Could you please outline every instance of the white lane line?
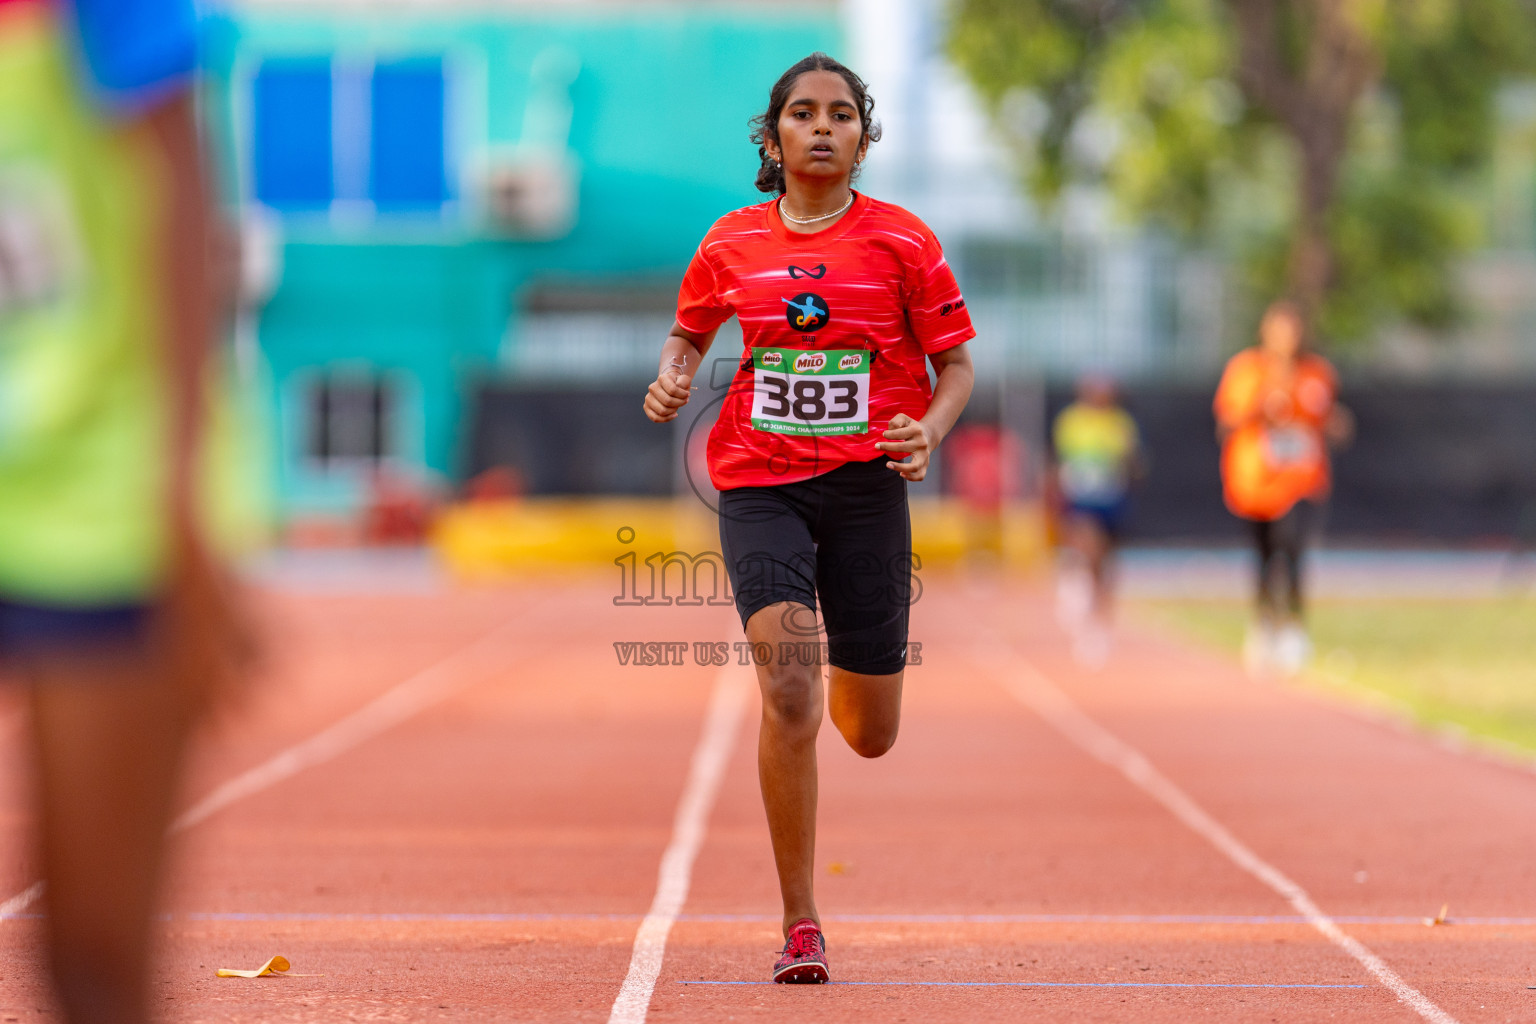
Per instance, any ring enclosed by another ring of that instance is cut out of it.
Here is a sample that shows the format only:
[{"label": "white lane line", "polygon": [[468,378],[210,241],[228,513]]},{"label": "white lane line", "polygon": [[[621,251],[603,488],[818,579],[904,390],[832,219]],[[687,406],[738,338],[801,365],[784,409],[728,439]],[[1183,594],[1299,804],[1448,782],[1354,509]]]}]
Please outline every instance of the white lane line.
[{"label": "white lane line", "polygon": [[[43,887],[41,882],[36,882],[22,891],[0,902],[0,920],[20,915],[40,896]],[[20,733],[25,715],[20,709],[7,712],[0,712],[0,739],[14,731]]]},{"label": "white lane line", "polygon": [[[491,669],[501,660],[493,656],[518,624],[512,623],[495,631],[402,682],[320,732],[223,783],[178,817],[171,825],[172,833],[193,827],[231,805],[286,780],[311,767],[333,759],[435,705],[483,678],[477,668]],[[22,913],[43,894],[43,882],[38,882],[0,904],[0,919]]]},{"label": "white lane line", "polygon": [[1286,900],[1305,921],[1351,956],[1404,1003],[1432,1024],[1457,1024],[1456,1020],[1403,980],[1384,961],[1344,931],[1318,907],[1306,891],[1246,846],[1136,750],[1091,719],[1054,683],[1014,652],[1009,652],[1017,670],[1003,677],[1004,686],[1019,700],[1085,752],[1116,770],[1242,868]]},{"label": "white lane line", "polygon": [[718,675],[701,735],[693,755],[685,787],[676,811],[672,836],[660,862],[657,889],[650,909],[637,931],[628,972],[610,1013],[609,1024],[644,1024],[664,956],[669,932],[685,904],[691,883],[691,872],[705,834],[707,823],[736,740],[750,689],[750,675],[733,666]]},{"label": "white lane line", "polygon": [[401,683],[328,728],[219,786],[174,821],[172,830],[188,829],[232,804],[287,779],[308,768],[330,760],[401,723],[481,680],[480,669],[489,670],[505,662],[494,655],[518,624],[508,624]]},{"label": "white lane line", "polygon": [[35,900],[41,896],[43,889],[43,883],[39,881],[34,883],[19,893],[0,903],[0,920],[22,914]]}]

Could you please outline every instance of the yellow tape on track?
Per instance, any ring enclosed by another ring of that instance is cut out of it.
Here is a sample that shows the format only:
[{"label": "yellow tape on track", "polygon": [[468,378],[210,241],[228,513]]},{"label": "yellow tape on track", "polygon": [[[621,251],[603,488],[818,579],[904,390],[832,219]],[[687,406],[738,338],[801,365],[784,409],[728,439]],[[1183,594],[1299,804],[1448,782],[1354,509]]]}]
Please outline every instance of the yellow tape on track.
[{"label": "yellow tape on track", "polygon": [[278,955],[271,958],[259,968],[252,970],[247,970],[220,968],[216,971],[216,975],[221,978],[241,978],[252,979],[264,976],[271,976],[290,970],[290,963],[285,957]]}]

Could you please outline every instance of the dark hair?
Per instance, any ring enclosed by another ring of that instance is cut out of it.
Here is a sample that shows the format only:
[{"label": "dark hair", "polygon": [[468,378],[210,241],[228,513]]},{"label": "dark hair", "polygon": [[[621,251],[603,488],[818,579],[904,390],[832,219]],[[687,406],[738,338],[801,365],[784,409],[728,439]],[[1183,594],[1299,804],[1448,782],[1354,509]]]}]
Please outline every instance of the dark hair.
[{"label": "dark hair", "polygon": [[[881,128],[873,119],[874,101],[865,82],[851,70],[825,53],[818,51],[800,60],[783,73],[771,89],[767,111],[751,119],[751,141],[759,145],[760,166],[756,178],[756,186],[761,192],[785,192],[785,178],[782,170],[767,154],[765,143],[770,140],[778,144],[777,124],[795,83],[801,75],[814,71],[825,71],[837,74],[845,80],[860,111],[862,138],[872,142],[880,140]],[[854,177],[859,172],[855,166]]]}]

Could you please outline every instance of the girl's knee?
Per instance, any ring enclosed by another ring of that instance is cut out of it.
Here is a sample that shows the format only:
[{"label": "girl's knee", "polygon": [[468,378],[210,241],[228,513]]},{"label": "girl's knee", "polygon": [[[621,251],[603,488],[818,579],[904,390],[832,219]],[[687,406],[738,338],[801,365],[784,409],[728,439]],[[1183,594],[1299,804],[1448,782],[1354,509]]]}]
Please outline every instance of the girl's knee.
[{"label": "girl's knee", "polygon": [[845,740],[853,751],[862,757],[871,759],[881,757],[895,745],[899,729],[895,726],[879,728],[872,728],[861,725],[843,732]]},{"label": "girl's knee", "polygon": [[761,684],[764,717],[776,725],[791,729],[809,729],[813,731],[819,727],[822,714],[822,693],[818,677],[799,666],[776,666]]}]

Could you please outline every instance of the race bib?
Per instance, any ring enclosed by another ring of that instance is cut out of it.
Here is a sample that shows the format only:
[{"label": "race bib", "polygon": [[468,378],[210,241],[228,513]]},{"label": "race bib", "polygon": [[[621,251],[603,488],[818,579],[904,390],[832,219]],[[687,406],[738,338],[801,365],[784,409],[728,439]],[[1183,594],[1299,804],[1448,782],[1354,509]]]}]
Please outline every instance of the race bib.
[{"label": "race bib", "polygon": [[1124,475],[1116,463],[1106,460],[1077,459],[1065,462],[1061,469],[1060,480],[1063,493],[1069,500],[1107,503],[1123,497],[1125,490]]},{"label": "race bib", "polygon": [[0,321],[22,313],[48,307],[60,302],[78,269],[80,243],[61,187],[47,175],[34,170],[0,165]]},{"label": "race bib", "polygon": [[752,355],[755,382],[751,424],[757,430],[799,435],[862,434],[869,430],[870,352],[866,350],[818,350],[755,348]]},{"label": "race bib", "polygon": [[77,412],[85,382],[81,372],[72,372],[67,347],[79,328],[65,327],[83,283],[83,244],[63,183],[38,163],[0,160],[0,450],[24,438],[57,429]]},{"label": "race bib", "polygon": [[1304,465],[1315,461],[1319,454],[1319,444],[1312,430],[1301,427],[1271,428],[1265,432],[1265,448],[1266,460],[1272,468],[1280,469]]}]

